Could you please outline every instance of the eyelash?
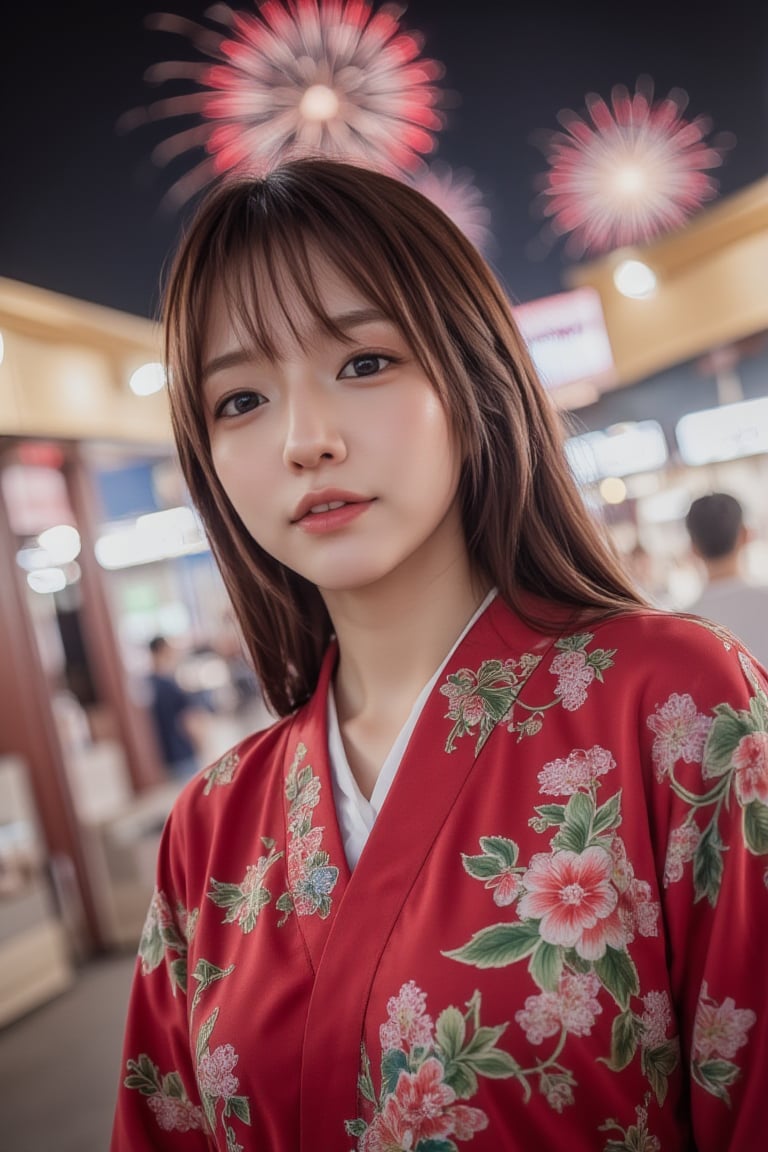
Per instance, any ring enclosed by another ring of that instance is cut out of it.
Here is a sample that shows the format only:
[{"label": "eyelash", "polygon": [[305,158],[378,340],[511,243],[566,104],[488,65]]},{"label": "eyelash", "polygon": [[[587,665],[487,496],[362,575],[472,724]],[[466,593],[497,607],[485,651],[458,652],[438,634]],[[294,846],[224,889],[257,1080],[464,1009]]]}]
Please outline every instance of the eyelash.
[{"label": "eyelash", "polygon": [[[358,353],[347,361],[339,374],[339,379],[365,379],[379,375],[388,366],[398,362],[395,356],[372,352]],[[260,393],[244,390],[232,394],[222,399],[216,407],[214,413],[215,419],[231,419],[252,411],[266,403],[266,399]],[[379,366],[375,372],[358,375],[345,375],[347,369],[354,365],[356,361],[375,361],[379,362]],[[259,401],[243,412],[226,413],[227,407],[233,403],[242,399]]]},{"label": "eyelash", "polygon": [[265,398],[258,393],[244,390],[232,394],[222,399],[216,407],[214,413],[215,419],[231,419],[244,414],[244,412],[226,413],[225,409],[234,402],[243,399],[255,400],[260,401],[253,406],[245,411],[250,412],[266,403]]},{"label": "eyelash", "polygon": [[[364,379],[370,376],[376,376],[388,366],[397,362],[396,358],[392,356],[371,351],[372,352],[358,353],[349,360],[344,366],[339,374],[340,378]],[[383,363],[384,367],[379,367],[376,372],[370,373],[365,373],[361,376],[345,376],[346,370],[356,362],[362,360],[375,360]]]}]

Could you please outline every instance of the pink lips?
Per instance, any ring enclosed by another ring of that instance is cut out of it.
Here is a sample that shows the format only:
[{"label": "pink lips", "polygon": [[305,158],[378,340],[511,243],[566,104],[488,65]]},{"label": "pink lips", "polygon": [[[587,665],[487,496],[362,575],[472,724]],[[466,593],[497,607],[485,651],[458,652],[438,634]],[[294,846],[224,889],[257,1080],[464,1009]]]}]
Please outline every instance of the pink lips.
[{"label": "pink lips", "polygon": [[374,501],[349,492],[328,489],[309,494],[300,501],[292,518],[292,522],[306,532],[313,534],[323,534],[341,529],[362,515]]}]

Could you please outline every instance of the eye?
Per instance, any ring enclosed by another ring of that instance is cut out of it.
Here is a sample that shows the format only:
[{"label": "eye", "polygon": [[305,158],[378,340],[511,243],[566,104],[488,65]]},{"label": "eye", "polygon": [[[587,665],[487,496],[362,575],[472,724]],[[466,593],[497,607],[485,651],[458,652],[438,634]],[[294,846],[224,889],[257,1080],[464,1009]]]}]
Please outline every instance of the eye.
[{"label": "eye", "polygon": [[261,394],[250,391],[241,391],[224,398],[215,407],[215,418],[231,418],[246,414],[263,405],[267,401]]},{"label": "eye", "polygon": [[394,362],[392,357],[370,353],[364,353],[355,356],[347,363],[339,374],[340,378],[356,378],[373,376],[384,370],[390,364]]}]

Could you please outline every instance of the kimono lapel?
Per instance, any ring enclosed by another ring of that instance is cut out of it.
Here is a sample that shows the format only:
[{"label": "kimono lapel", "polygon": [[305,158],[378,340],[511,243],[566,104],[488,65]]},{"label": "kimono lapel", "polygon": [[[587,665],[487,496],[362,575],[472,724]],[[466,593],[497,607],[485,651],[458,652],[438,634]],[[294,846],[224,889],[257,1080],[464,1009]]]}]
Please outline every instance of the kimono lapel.
[{"label": "kimono lapel", "polygon": [[315,692],[307,706],[299,712],[289,730],[285,747],[284,772],[284,799],[288,892],[278,899],[277,906],[286,919],[294,914],[313,968],[317,972],[330,929],[350,876],[336,814],[328,750],[327,715],[327,695],[337,653],[333,644],[325,655]]},{"label": "kimono lapel", "polygon": [[[317,974],[305,1031],[301,1108],[301,1152],[345,1149],[344,1121],[359,1115],[357,1088],[367,998],[383,951],[393,927],[443,825],[496,724],[504,716],[552,641],[523,625],[496,599],[471,629],[453,655],[425,705],[389,793],[335,915]],[[518,661],[504,660],[509,652],[530,653]],[[317,1075],[320,1068],[328,1068],[328,1076]]]}]

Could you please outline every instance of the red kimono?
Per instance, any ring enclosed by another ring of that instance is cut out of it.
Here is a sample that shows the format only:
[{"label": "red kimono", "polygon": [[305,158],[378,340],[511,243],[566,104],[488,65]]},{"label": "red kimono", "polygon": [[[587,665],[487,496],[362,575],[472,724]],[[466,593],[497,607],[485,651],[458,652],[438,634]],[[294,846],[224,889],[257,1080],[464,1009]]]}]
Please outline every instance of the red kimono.
[{"label": "red kimono", "polygon": [[650,611],[608,621],[573,634],[546,637],[527,628],[497,598],[460,643],[429,697],[356,869],[348,870],[336,817],[327,749],[326,699],[336,653],[329,650],[314,698],[293,716],[247,739],[185,788],[168,820],[159,855],[157,888],[144,930],[130,1006],[111,1152],[204,1152],[526,1152],[555,1149],[571,1152],[756,1152],[765,1142],[768,1076],[768,680],[729,633],[693,620]]}]

